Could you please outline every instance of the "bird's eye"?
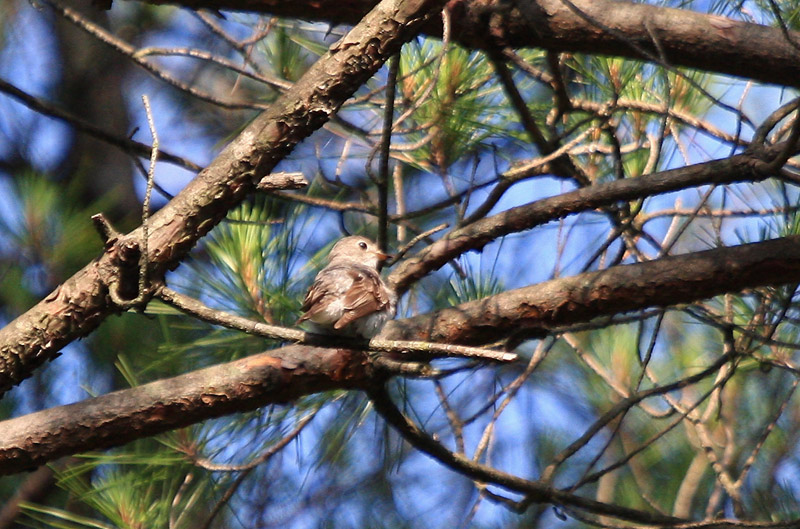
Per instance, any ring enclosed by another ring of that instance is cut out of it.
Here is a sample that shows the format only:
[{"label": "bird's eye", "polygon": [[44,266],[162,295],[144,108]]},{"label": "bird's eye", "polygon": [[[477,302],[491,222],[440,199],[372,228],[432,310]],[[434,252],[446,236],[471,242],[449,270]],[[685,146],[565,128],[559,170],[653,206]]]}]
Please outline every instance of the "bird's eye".
[{"label": "bird's eye", "polygon": [[367,248],[367,243],[362,241],[363,242],[359,242],[359,246],[362,250],[366,250]]}]

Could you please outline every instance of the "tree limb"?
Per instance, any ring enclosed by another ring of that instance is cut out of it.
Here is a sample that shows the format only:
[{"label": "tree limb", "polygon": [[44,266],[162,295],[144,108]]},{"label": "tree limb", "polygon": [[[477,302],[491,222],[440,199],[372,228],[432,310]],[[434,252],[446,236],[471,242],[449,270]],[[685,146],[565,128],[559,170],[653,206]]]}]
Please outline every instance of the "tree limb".
[{"label": "tree limb", "polygon": [[684,520],[668,516],[624,507],[620,505],[604,503],[579,496],[568,492],[553,488],[540,482],[525,479],[476,462],[459,453],[452,452],[423,431],[403,415],[391,400],[385,388],[370,388],[368,394],[377,411],[410,444],[448,467],[474,480],[494,484],[506,489],[524,494],[530,503],[550,503],[580,508],[596,514],[603,514],[620,519],[664,527],[679,524]]},{"label": "tree limb", "polygon": [[[661,63],[666,59],[671,66],[688,67],[780,85],[800,87],[800,66],[796,49],[779,28],[749,23],[688,10],[610,0],[523,0],[506,3],[483,0],[451,1],[453,39],[468,48],[483,49],[500,43],[513,47],[538,47],[557,52],[578,52],[641,59]],[[375,4],[375,0],[351,0],[347,2],[332,0],[301,0],[289,2],[277,0],[140,0],[154,4],[175,4],[195,9],[202,8],[261,12],[286,17],[340,24],[354,24]],[[432,20],[424,26],[424,33],[441,36],[441,21]],[[799,32],[787,32],[795,40],[800,38]]]},{"label": "tree limb", "polygon": [[286,403],[306,394],[335,389],[347,389],[361,386],[372,374],[371,364],[362,352],[342,349],[327,349],[304,346],[288,346],[280,349],[104,395],[73,404],[53,408],[0,422],[0,475],[7,475],[34,468],[64,455],[122,445],[133,440],[150,436],[218,416],[255,409],[270,403]]},{"label": "tree limb", "polygon": [[765,170],[771,160],[785,149],[786,145],[782,143],[762,149],[730,157],[637,177],[597,184],[509,209],[495,215],[478,220],[456,230],[399,264],[389,276],[389,282],[398,293],[405,292],[412,283],[456,257],[470,250],[479,250],[494,239],[510,233],[522,231],[568,215],[614,204],[618,202],[643,198],[695,186],[714,184],[728,184],[743,181],[759,181],[771,176],[772,172]]},{"label": "tree limb", "polygon": [[451,344],[414,341],[396,341],[374,338],[368,341],[356,338],[308,333],[302,330],[270,325],[230,313],[212,309],[199,301],[164,286],[158,289],[156,296],[166,303],[189,315],[208,322],[266,338],[290,341],[299,344],[329,347],[337,347],[396,354],[401,355],[410,353],[418,355],[422,354],[428,359],[443,357],[457,357],[490,360],[500,362],[510,362],[517,359],[517,355],[509,352],[487,349],[462,346]]},{"label": "tree limb", "polygon": [[[114,446],[221,415],[254,409],[269,403],[285,403],[304,395],[334,389],[364,388],[381,382],[386,375],[363,351],[292,345],[242,359],[110,394],[0,422],[0,476],[32,468],[63,455]],[[525,329],[586,321],[601,315],[677,303],[686,303],[745,288],[800,281],[800,236],[666,258],[558,279],[502,293],[485,299],[417,317],[389,322],[379,337],[397,339],[412,337],[454,343],[491,343]]]},{"label": "tree limb", "polygon": [[[257,183],[304,138],[323,125],[354,92],[405,42],[414,36],[428,14],[442,5],[443,0],[384,0],[310,68],[292,89],[282,95],[260,115],[172,200],[149,219],[149,277],[157,282],[168,269],[175,268],[199,239],[221,220],[229,210],[255,189]],[[70,278],[42,301],[0,331],[0,395],[25,378],[46,360],[52,359],[64,345],[91,332],[107,316],[119,310],[110,302],[107,287],[115,272],[115,244],[108,251]],[[139,241],[142,233],[140,228],[120,240]]]},{"label": "tree limb", "polygon": [[591,319],[651,307],[689,303],[729,292],[735,292],[754,287],[792,283],[800,281],[800,235],[768,241],[691,253],[561,278],[513,290],[432,313],[388,322],[381,335],[401,340],[411,338],[428,341],[469,344],[489,343],[518,332],[536,330],[544,332],[548,329],[587,321]]}]

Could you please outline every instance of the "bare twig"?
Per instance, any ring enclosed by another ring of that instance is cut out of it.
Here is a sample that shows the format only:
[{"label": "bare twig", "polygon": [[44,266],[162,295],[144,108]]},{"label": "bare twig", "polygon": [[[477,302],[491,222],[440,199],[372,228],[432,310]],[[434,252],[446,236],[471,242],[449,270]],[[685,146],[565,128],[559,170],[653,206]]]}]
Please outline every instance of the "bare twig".
[{"label": "bare twig", "polygon": [[140,261],[139,292],[136,300],[143,300],[146,288],[149,251],[148,251],[150,204],[153,187],[156,164],[159,154],[160,143],[151,110],[149,99],[146,95],[142,95],[142,100],[146,113],[148,126],[153,140],[149,166],[147,176],[147,184],[143,201],[142,210],[142,250]]},{"label": "bare twig", "polygon": [[262,72],[255,73],[232,62],[221,56],[213,54],[209,52],[192,48],[163,48],[149,47],[147,48],[141,48],[133,54],[135,57],[140,58],[155,56],[186,56],[213,63],[235,72],[241,76],[247,77],[280,90],[287,90],[291,88],[293,83],[271,76],[266,75]]},{"label": "bare twig", "polygon": [[421,241],[442,230],[446,229],[450,225],[446,224],[441,224],[423,232],[413,238],[394,254],[394,256],[387,262],[386,266],[390,267],[397,262],[399,262],[408,251]]},{"label": "bare twig", "polygon": [[609,206],[621,200],[630,200],[699,185],[731,183],[742,180],[758,181],[769,177],[771,172],[761,172],[765,165],[759,162],[770,161],[785,149],[785,142],[754,152],[629,179],[617,180],[587,187],[513,208],[477,221],[454,231],[401,264],[389,277],[391,284],[402,294],[412,282],[466,251],[479,249],[494,239],[513,232],[518,232],[573,213]]},{"label": "bare twig", "polygon": [[216,463],[204,457],[200,457],[195,453],[184,452],[190,461],[195,465],[206,470],[217,472],[249,472],[259,465],[267,461],[297,437],[303,429],[316,415],[318,410],[313,410],[298,421],[295,428],[276,442],[261,454],[246,463],[237,465]]},{"label": "bare twig", "polygon": [[622,519],[650,524],[673,525],[682,521],[673,517],[600,502],[547,486],[540,481],[531,481],[475,462],[458,453],[450,451],[406,418],[392,402],[385,388],[379,387],[369,389],[368,394],[376,409],[386,421],[396,429],[411,445],[434,458],[446,466],[463,474],[478,482],[493,483],[505,489],[526,494],[529,502],[563,504]]},{"label": "bare twig", "polygon": [[666,395],[670,392],[696,383],[718,372],[721,367],[731,360],[728,355],[722,355],[712,364],[699,372],[670,383],[637,392],[618,402],[600,417],[576,440],[554,457],[551,463],[542,473],[542,480],[551,481],[557,469],[561,464],[590,442],[599,431],[612,421],[619,415],[627,410],[632,406],[647,398]]},{"label": "bare twig", "polygon": [[298,330],[261,323],[232,314],[211,309],[199,301],[179,293],[163,285],[155,294],[159,299],[183,312],[208,322],[267,338],[289,341],[300,344],[343,347],[389,353],[424,353],[432,358],[444,356],[487,359],[502,362],[510,362],[516,360],[516,354],[493,350],[449,344],[415,341],[394,341],[375,338],[369,341],[339,336],[317,335]]},{"label": "bare twig", "polygon": [[199,464],[197,460],[192,461],[204,468],[215,471],[241,471],[232,484],[223,494],[217,502],[201,526],[201,529],[208,529],[225,504],[229,501],[247,477],[257,466],[267,461],[285,447],[299,435],[304,428],[316,415],[316,410],[300,420],[295,429],[276,443],[252,462],[246,465],[242,465],[237,468],[230,466],[210,465],[206,466]]},{"label": "bare twig", "polygon": [[112,47],[124,55],[128,56],[134,62],[159,79],[176,88],[197,98],[224,108],[233,109],[258,109],[263,110],[267,109],[268,105],[257,103],[243,103],[226,101],[196,88],[190,84],[178,80],[158,67],[138,56],[136,48],[128,43],[110,33],[98,25],[88,20],[75,10],[69,7],[64,6],[54,0],[40,0],[45,4],[49,6],[60,15],[93,37]]}]

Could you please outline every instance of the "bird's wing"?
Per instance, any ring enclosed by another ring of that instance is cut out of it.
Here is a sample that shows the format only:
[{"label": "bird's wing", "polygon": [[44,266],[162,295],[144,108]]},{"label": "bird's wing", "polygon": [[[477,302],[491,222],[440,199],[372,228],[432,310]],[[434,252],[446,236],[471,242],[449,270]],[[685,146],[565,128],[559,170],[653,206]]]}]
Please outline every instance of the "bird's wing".
[{"label": "bird's wing", "polygon": [[317,276],[314,282],[307,292],[302,305],[301,310],[305,313],[320,302],[327,292],[323,287],[320,276]]},{"label": "bird's wing", "polygon": [[326,309],[331,300],[344,295],[350,287],[352,282],[351,276],[346,273],[345,267],[330,267],[319,272],[305,297],[301,308],[303,315],[298,319],[298,323],[311,319],[318,313]]},{"label": "bird's wing", "polygon": [[348,267],[347,272],[352,279],[352,283],[345,293],[343,302],[344,314],[334,325],[334,329],[341,329],[356,320],[373,313],[386,309],[390,302],[389,294],[378,273],[371,269],[364,267]]}]

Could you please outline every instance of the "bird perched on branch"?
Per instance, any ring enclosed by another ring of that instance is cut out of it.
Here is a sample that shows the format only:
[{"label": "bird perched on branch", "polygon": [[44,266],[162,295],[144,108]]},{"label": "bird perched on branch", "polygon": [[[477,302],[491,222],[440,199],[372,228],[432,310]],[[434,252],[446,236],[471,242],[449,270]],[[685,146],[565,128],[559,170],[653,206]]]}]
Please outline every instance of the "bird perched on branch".
[{"label": "bird perched on branch", "polygon": [[348,236],[338,241],[332,248],[328,257],[328,263],[317,275],[304,300],[302,308],[304,314],[297,320],[298,324],[308,320],[314,324],[319,332],[340,334],[370,339],[378,334],[386,322],[396,315],[396,295],[382,280],[378,271],[380,264],[390,256],[380,251],[375,243],[362,236]]}]

